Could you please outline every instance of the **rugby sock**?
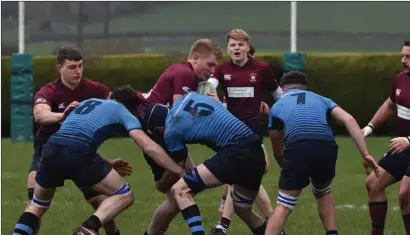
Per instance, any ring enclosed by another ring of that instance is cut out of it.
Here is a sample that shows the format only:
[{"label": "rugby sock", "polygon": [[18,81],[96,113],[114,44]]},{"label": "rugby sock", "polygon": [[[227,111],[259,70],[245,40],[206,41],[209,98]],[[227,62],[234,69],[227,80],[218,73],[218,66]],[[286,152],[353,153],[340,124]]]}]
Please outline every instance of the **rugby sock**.
[{"label": "rugby sock", "polygon": [[328,231],[327,230],[326,235],[338,235],[338,234],[337,230],[330,230],[332,231]]},{"label": "rugby sock", "polygon": [[221,218],[217,226],[215,227],[219,229],[221,229],[225,234],[226,232],[229,227],[231,220],[225,217],[221,217]]},{"label": "rugby sock", "polygon": [[370,215],[372,222],[372,228],[371,235],[383,235],[384,231],[384,225],[388,207],[388,203],[387,201],[383,201],[381,202],[369,202],[369,207]]},{"label": "rugby sock", "polygon": [[144,235],[149,235],[147,231],[146,232],[145,230]]},{"label": "rugby sock", "polygon": [[97,216],[93,215],[92,215],[81,225],[87,228],[91,229],[98,233],[99,230],[102,226],[100,219]]},{"label": "rugby sock", "polygon": [[37,216],[29,212],[24,212],[20,217],[15,227],[13,234],[16,235],[30,235],[35,234],[38,227],[39,219]]},{"label": "rugby sock", "polygon": [[405,214],[407,215],[402,215],[403,220],[405,228],[406,234],[410,234],[410,214]]},{"label": "rugby sock", "polygon": [[254,235],[264,235],[265,233],[266,228],[267,224],[265,221],[261,226],[257,228],[251,229]]},{"label": "rugby sock", "polygon": [[194,204],[182,210],[181,212],[192,233],[192,235],[205,235],[204,228],[202,224],[202,222],[199,209],[197,205],[195,204]]}]

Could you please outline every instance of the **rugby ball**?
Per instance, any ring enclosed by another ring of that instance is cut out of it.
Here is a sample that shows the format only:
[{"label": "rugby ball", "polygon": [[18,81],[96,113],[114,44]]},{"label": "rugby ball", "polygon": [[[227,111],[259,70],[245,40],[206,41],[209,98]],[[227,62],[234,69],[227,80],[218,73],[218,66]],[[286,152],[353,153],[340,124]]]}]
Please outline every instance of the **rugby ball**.
[{"label": "rugby ball", "polygon": [[205,95],[208,93],[216,93],[216,89],[218,85],[218,80],[214,78],[211,78],[206,81],[200,82],[198,85],[197,89],[197,93]]}]

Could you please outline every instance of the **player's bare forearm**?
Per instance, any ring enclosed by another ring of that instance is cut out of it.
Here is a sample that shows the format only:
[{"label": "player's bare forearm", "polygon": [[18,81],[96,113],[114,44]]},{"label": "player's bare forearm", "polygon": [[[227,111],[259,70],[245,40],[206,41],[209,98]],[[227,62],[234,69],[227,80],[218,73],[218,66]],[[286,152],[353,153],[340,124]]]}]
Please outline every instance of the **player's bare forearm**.
[{"label": "player's bare forearm", "polygon": [[51,111],[48,105],[46,106],[49,108],[44,107],[44,105],[36,105],[34,108],[34,118],[36,123],[42,125],[48,125],[60,122],[61,121],[64,119],[64,115],[63,113],[59,113],[51,112]]},{"label": "player's bare forearm", "polygon": [[146,147],[144,148],[144,152],[155,162],[161,167],[177,175],[182,176],[185,171],[184,171],[182,167],[181,167],[171,159],[161,147],[154,142],[153,143],[155,144]]},{"label": "player's bare forearm", "polygon": [[345,121],[345,125],[350,135],[354,141],[362,156],[368,155],[369,154],[364,137],[358,124],[356,120],[352,117]]},{"label": "player's bare forearm", "polygon": [[396,112],[396,106],[394,102],[389,97],[382,105],[378,110],[373,117],[370,122],[374,127],[375,128],[379,127],[382,124],[392,115]]}]

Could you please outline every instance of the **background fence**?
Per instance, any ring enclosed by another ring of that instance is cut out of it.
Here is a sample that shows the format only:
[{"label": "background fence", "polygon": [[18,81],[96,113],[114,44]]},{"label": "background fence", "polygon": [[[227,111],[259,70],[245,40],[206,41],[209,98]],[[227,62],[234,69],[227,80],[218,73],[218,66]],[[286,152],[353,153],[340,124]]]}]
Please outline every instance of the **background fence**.
[{"label": "background fence", "polygon": [[[186,53],[193,40],[202,37],[210,37],[222,46],[224,45],[224,35],[233,28],[242,28],[250,33],[254,44],[258,51],[271,52],[282,52],[290,50],[290,2],[124,2],[25,2],[25,29],[26,51],[35,55],[54,54],[56,48],[68,43],[78,45],[85,53],[100,54],[150,53],[166,53],[179,52]],[[410,9],[410,2],[298,2],[298,50],[308,52],[385,52],[398,51],[403,40],[410,37],[408,26],[408,9]],[[18,2],[2,2],[2,50],[4,56],[18,51]]]}]

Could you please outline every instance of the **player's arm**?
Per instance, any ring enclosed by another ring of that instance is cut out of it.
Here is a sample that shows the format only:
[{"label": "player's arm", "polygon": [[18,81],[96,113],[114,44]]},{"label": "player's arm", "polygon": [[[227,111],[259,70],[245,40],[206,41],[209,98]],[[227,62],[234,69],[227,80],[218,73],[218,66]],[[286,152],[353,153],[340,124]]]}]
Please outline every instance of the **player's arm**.
[{"label": "player's arm", "polygon": [[51,108],[52,104],[52,95],[53,95],[49,89],[46,88],[48,87],[43,87],[35,96],[33,112],[35,122],[41,125],[47,125],[57,123],[63,121],[66,116],[71,110],[71,109],[77,105],[79,104],[77,103],[79,102],[75,103],[74,102],[67,106],[66,110],[62,113],[54,112],[53,113]]},{"label": "player's arm", "polygon": [[363,127],[363,133],[365,137],[369,135],[376,128],[383,124],[389,117],[395,113],[397,108],[395,103],[394,102],[391,98],[392,97],[388,97],[375,114],[369,123],[364,129]]},{"label": "player's arm", "polygon": [[284,121],[274,115],[274,109],[273,107],[269,113],[269,125],[268,123],[269,134],[271,141],[272,148],[274,156],[276,160],[280,167],[284,166],[283,165],[283,161],[284,141]]},{"label": "player's arm", "polygon": [[105,157],[99,153],[96,154],[99,156],[112,167],[115,171],[121,175],[122,177],[129,176],[132,174],[133,170],[132,166],[130,165],[128,161],[118,158],[114,159],[110,159]]},{"label": "player's arm", "polygon": [[172,90],[173,96],[173,103],[175,102],[185,94],[184,87],[187,86],[187,82],[189,83],[191,79],[190,76],[190,75],[183,73],[176,73],[170,76],[172,76],[172,83],[173,83],[172,87],[173,91]]},{"label": "player's arm", "polygon": [[184,169],[172,160],[164,150],[156,143],[147,136],[142,130],[138,129],[134,129],[129,132],[130,136],[141,149],[156,163],[161,167],[171,172],[176,175],[181,176],[185,173]]},{"label": "player's arm", "polygon": [[160,146],[146,135],[142,129],[141,125],[137,118],[130,113],[123,105],[121,105],[118,112],[120,121],[127,131],[129,135],[140,148],[155,162],[161,167],[177,175],[181,176],[185,173],[184,169],[177,165]]},{"label": "player's arm", "polygon": [[280,86],[278,85],[277,80],[276,78],[275,80],[275,75],[272,70],[270,66],[266,65],[266,66],[263,71],[263,83],[266,88],[272,92],[270,92],[272,96],[275,100],[276,100],[280,99],[283,95],[283,92]]},{"label": "player's arm", "polygon": [[334,107],[331,111],[331,115],[334,120],[339,124],[343,124],[345,126],[356,145],[362,156],[364,156],[369,155],[369,154],[365,141],[364,137],[358,124],[356,120],[351,115],[341,108],[339,107]]}]

